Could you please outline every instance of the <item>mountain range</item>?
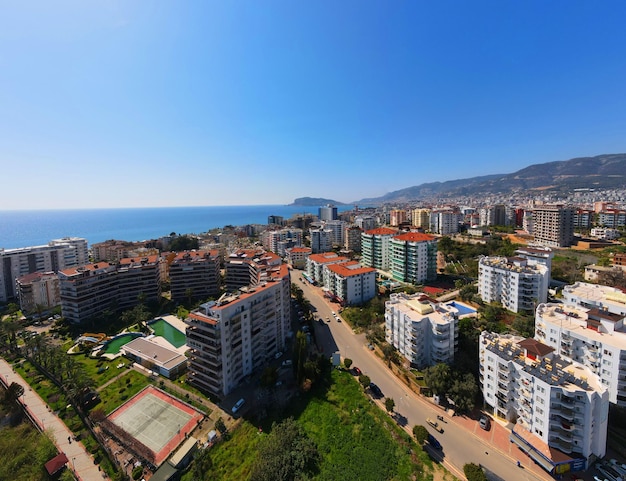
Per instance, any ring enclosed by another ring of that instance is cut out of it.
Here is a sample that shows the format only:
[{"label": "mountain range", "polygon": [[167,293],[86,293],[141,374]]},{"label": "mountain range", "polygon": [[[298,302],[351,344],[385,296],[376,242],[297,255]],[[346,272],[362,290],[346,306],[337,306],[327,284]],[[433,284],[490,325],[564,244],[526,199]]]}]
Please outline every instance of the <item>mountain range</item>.
[{"label": "mountain range", "polygon": [[564,161],[557,161],[532,165],[511,174],[498,174],[441,182],[426,183],[388,193],[381,197],[363,199],[351,203],[359,205],[376,205],[424,200],[442,196],[468,196],[525,192],[550,192],[567,194],[577,189],[587,189],[602,190],[626,188],[626,153],[576,158]]}]

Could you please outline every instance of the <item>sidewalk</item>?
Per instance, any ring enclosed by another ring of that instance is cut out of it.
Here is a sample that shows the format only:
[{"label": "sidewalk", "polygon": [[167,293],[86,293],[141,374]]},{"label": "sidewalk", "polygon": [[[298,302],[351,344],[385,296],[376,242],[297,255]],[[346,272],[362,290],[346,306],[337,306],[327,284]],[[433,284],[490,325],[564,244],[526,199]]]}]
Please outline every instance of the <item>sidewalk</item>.
[{"label": "sidewalk", "polygon": [[63,452],[69,460],[67,468],[73,471],[79,481],[100,481],[109,479],[107,475],[99,469],[98,465],[94,464],[94,459],[85,449],[82,443],[74,441],[70,441],[72,433],[67,427],[49,408],[39,395],[31,389],[27,382],[18,374],[14,372],[10,364],[4,359],[0,357],[0,380],[7,386],[14,382],[23,386],[24,392],[22,403],[32,418],[35,419],[40,428],[50,434],[59,452]]}]

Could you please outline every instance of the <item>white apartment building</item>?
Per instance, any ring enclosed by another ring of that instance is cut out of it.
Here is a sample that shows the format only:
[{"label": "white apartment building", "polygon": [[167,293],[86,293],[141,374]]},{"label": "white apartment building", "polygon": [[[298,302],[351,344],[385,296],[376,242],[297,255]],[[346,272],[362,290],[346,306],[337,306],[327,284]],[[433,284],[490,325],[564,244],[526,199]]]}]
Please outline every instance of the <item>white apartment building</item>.
[{"label": "white apartment building", "polygon": [[328,229],[322,228],[314,229],[312,228],[309,230],[310,234],[310,246],[313,253],[320,253],[332,251],[333,241],[332,231]]},{"label": "white apartment building", "polygon": [[562,291],[564,302],[570,305],[578,305],[589,308],[594,307],[621,316],[626,316],[626,294],[619,289],[612,287],[581,282],[578,282],[572,285],[565,286]]},{"label": "white apartment building", "polygon": [[592,237],[594,237],[605,240],[614,240],[618,239],[621,235],[620,231],[616,229],[611,228],[597,227],[592,228],[590,233]]},{"label": "white apartment building", "polygon": [[371,230],[377,228],[378,222],[376,218],[372,216],[355,216],[355,224],[364,231]]},{"label": "white apartment building", "polygon": [[552,347],[561,357],[582,364],[599,377],[601,384],[607,388],[609,395],[609,401],[622,407],[626,407],[626,329],[624,325],[625,315],[614,314],[596,307],[588,308],[577,305],[549,304],[540,304],[536,310],[535,338]]},{"label": "white apartment building", "polygon": [[294,247],[286,250],[286,256],[288,264],[297,269],[302,269],[306,268],[307,260],[311,253],[311,249],[307,247]]},{"label": "white apartment building", "polygon": [[59,281],[57,273],[53,272],[35,272],[19,278],[16,282],[17,291],[20,304],[20,309],[27,314],[41,313],[46,311],[61,304]]},{"label": "white apartment building", "polygon": [[369,267],[364,267],[356,261],[346,261],[348,262],[325,264],[323,267],[323,285],[328,296],[334,298],[343,305],[359,305],[375,297],[376,293],[376,270]]},{"label": "white apartment building", "polygon": [[390,300],[385,303],[385,330],[386,340],[392,345],[414,366],[422,368],[439,363],[453,363],[457,348],[459,312],[452,303],[448,305],[434,302],[423,294],[391,293]]},{"label": "white apartment building", "polygon": [[478,293],[484,302],[497,302],[510,311],[517,312],[521,310],[534,311],[537,304],[547,301],[547,297],[549,282],[549,270],[545,265],[535,264],[527,259],[520,257],[492,257],[482,256],[479,261],[479,278]]},{"label": "white apartment building", "polygon": [[606,453],[606,444],[609,400],[608,391],[595,375],[585,366],[555,355],[553,348],[534,339],[524,339],[517,336],[496,334],[482,331],[479,342],[480,382],[485,403],[492,414],[514,424],[509,440],[516,444],[544,469],[552,474],[584,469],[597,458],[602,458]]},{"label": "white apartment building", "polygon": [[290,326],[290,289],[289,272],[287,266],[283,265],[277,275],[265,283],[255,287],[243,288],[235,294],[224,295],[218,300],[203,304],[200,308],[190,313],[185,321],[188,326],[186,330],[187,344],[191,349],[189,359],[189,382],[200,390],[222,397],[229,393],[240,384],[242,380],[265,365],[276,353],[285,349],[285,342]]},{"label": "white apartment building", "polygon": [[537,264],[546,266],[548,270],[548,280],[551,276],[551,265],[554,254],[551,248],[536,244],[527,244],[529,245],[518,248],[515,252],[516,256],[522,257],[528,260],[530,264]]},{"label": "white apartment building", "polygon": [[17,296],[16,287],[16,280],[21,277],[34,272],[57,272],[63,269],[79,266],[78,262],[84,258],[84,250],[87,245],[87,240],[78,238],[72,238],[68,242],[52,241],[47,245],[10,249],[0,248],[0,302],[5,302]]},{"label": "white apartment building", "polygon": [[440,210],[436,211],[432,211],[430,217],[430,231],[442,235],[449,235],[458,233],[459,229],[459,213],[451,210]]},{"label": "white apartment building", "polygon": [[264,248],[279,255],[284,256],[285,254],[285,248],[302,246],[303,234],[302,229],[294,228],[283,228],[285,229],[273,230],[267,230],[262,233],[261,239]]},{"label": "white apartment building", "polygon": [[65,245],[70,245],[75,247],[75,250],[67,250],[66,265],[71,266],[78,265],[76,266],[84,265],[90,262],[89,255],[88,243],[86,239],[77,237],[63,237],[63,238],[51,240],[49,244],[50,246]]},{"label": "white apartment building", "polygon": [[323,274],[323,270],[325,265],[341,263],[348,261],[349,259],[332,252],[326,252],[328,253],[314,254],[309,255],[307,259],[306,269],[306,273],[311,281],[322,284],[324,279]]},{"label": "white apartment building", "polygon": [[334,220],[330,221],[325,221],[324,226],[325,230],[331,231],[331,239],[332,244],[340,246],[344,244],[344,233],[347,223],[342,220]]}]

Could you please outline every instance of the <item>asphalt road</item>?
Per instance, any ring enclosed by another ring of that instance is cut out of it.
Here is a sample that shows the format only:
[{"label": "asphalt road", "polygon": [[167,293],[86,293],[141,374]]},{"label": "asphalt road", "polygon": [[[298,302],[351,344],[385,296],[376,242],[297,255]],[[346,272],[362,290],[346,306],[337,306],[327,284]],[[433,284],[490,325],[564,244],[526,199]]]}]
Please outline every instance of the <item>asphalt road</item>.
[{"label": "asphalt road", "polygon": [[[457,476],[464,480],[462,468],[464,464],[472,462],[484,466],[490,481],[507,480],[531,481],[553,479],[546,473],[538,473],[533,470],[517,467],[516,460],[503,452],[509,446],[503,446],[502,452],[496,446],[490,445],[453,419],[440,408],[412,392],[398,379],[394,376],[380,359],[368,349],[364,333],[355,335],[347,323],[337,321],[331,313],[338,306],[323,298],[320,289],[300,280],[299,272],[294,269],[292,279],[303,291],[305,296],[316,310],[315,319],[322,318],[324,323],[313,322],[318,349],[329,355],[338,350],[343,358],[350,358],[357,367],[380,387],[385,397],[394,398],[397,418],[410,433],[414,425],[420,424],[426,426],[443,447],[440,451],[430,450],[432,456],[442,461],[446,467]],[[443,433],[436,432],[425,422],[428,417],[435,419],[437,415],[443,415],[447,422],[438,422],[443,428]]]}]

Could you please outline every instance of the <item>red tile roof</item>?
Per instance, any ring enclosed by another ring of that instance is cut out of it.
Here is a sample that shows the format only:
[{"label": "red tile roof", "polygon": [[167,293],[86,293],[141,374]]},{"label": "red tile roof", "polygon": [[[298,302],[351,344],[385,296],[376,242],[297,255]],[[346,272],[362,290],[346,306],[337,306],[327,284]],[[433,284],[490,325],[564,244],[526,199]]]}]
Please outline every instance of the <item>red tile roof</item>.
[{"label": "red tile roof", "polygon": [[370,235],[393,235],[398,233],[398,230],[394,229],[387,228],[381,227],[383,228],[378,228],[370,230],[365,232],[365,234]]},{"label": "red tile roof", "polygon": [[531,338],[527,338],[519,342],[518,345],[523,348],[529,353],[538,356],[544,356],[555,350],[551,347],[536,340]]},{"label": "red tile roof", "polygon": [[345,277],[357,276],[360,275],[373,272],[376,272],[376,269],[369,267],[365,267],[361,266],[357,261],[344,262],[344,263],[328,265],[328,269],[338,275]]},{"label": "red tile roof", "polygon": [[431,235],[421,233],[413,232],[407,232],[409,233],[401,234],[393,238],[401,241],[414,242],[422,242],[431,241],[435,239],[435,237]]},{"label": "red tile roof", "polygon": [[327,252],[325,253],[313,254],[308,257],[311,262],[322,263],[326,263],[343,261],[347,261],[348,258],[340,256],[333,252]]}]

